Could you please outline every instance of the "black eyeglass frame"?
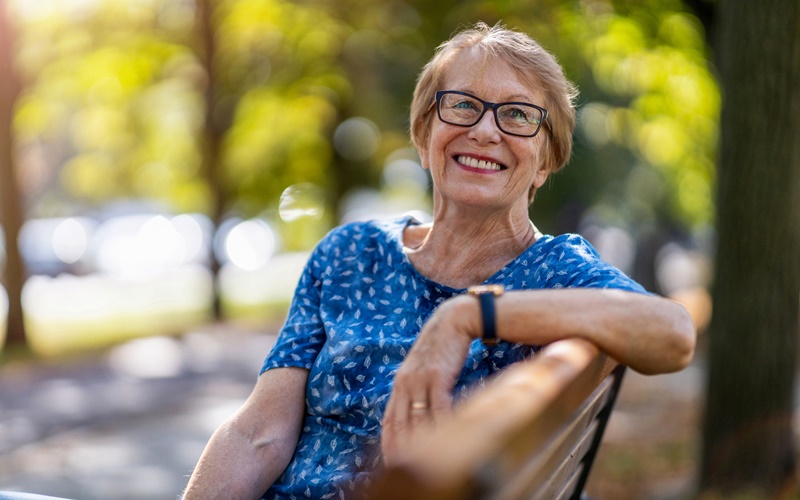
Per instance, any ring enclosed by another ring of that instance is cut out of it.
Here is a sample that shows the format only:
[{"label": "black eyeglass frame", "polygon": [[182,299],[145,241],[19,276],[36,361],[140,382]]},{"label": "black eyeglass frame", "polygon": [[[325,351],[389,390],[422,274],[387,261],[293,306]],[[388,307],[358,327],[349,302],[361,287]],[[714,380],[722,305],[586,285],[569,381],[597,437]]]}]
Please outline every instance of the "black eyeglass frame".
[{"label": "black eyeglass frame", "polygon": [[[544,108],[527,102],[507,102],[495,103],[483,100],[471,94],[462,91],[452,90],[440,90],[435,92],[435,98],[431,105],[436,105],[438,118],[444,123],[456,126],[471,127],[477,124],[483,117],[487,110],[491,109],[494,116],[495,122],[499,130],[506,134],[519,137],[535,137],[542,128],[542,124],[546,122],[549,128],[552,130],[552,125],[548,111]],[[520,105],[534,108],[542,112],[543,118],[540,122],[536,130],[533,134],[520,134],[507,131],[503,129],[497,114],[497,108],[506,105]],[[482,111],[473,123],[467,124],[454,123],[444,119],[441,114],[441,98],[447,94],[454,94],[466,96],[481,103],[483,107]]]}]

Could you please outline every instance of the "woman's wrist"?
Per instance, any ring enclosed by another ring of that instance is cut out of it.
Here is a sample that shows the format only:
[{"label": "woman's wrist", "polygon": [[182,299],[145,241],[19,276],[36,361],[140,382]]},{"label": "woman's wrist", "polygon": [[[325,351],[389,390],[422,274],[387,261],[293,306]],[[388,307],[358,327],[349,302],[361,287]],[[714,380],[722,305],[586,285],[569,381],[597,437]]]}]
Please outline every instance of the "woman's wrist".
[{"label": "woman's wrist", "polygon": [[483,334],[481,314],[479,301],[473,297],[465,294],[457,296],[446,302],[448,309],[449,318],[455,326],[457,331],[462,332],[471,339],[481,339]]}]

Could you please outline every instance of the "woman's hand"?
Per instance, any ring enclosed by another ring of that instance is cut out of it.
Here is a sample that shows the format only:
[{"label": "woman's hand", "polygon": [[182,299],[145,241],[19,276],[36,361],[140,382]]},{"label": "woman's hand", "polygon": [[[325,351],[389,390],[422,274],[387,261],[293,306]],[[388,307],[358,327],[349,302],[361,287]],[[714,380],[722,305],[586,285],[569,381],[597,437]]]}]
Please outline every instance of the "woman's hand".
[{"label": "woman's hand", "polygon": [[391,465],[400,462],[425,429],[435,425],[452,411],[452,390],[464,363],[479,320],[478,303],[472,297],[460,296],[449,300],[441,305],[424,326],[411,350],[395,376],[393,390],[383,419],[382,450],[385,465]]}]

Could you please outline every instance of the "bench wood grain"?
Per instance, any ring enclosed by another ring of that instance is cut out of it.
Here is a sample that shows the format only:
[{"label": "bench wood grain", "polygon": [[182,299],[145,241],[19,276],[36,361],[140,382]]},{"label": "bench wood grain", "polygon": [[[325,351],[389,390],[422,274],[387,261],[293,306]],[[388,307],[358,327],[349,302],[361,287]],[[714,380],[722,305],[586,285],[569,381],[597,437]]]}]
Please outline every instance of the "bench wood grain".
[{"label": "bench wood grain", "polygon": [[576,338],[552,343],[531,359],[509,367],[464,402],[450,420],[425,435],[403,463],[386,469],[370,491],[371,499],[508,499],[531,498],[535,499],[580,498],[607,421],[613,406],[625,368],[604,355],[591,343]]}]

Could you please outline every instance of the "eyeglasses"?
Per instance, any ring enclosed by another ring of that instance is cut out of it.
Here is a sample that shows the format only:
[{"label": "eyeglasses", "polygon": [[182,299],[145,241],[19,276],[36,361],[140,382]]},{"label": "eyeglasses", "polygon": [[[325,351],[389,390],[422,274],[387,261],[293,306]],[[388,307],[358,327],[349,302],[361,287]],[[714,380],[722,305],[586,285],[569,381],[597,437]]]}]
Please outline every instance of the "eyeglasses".
[{"label": "eyeglasses", "polygon": [[501,131],[510,135],[524,137],[533,137],[537,135],[543,122],[547,121],[552,130],[547,110],[541,107],[526,102],[514,102],[494,103],[486,101],[465,92],[450,90],[436,92],[435,96],[439,118],[442,122],[457,126],[470,127],[478,123],[489,108],[493,111],[495,122]]}]

